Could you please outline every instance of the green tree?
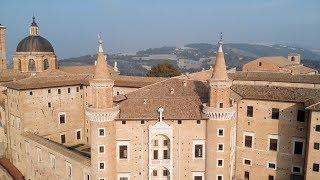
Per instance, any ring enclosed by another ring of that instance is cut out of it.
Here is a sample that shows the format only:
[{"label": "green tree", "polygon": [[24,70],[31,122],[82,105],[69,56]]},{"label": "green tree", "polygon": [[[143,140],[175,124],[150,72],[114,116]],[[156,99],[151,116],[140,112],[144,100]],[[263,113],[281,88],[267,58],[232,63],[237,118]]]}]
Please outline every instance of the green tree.
[{"label": "green tree", "polygon": [[151,69],[147,74],[147,76],[152,77],[172,77],[177,76],[181,74],[178,69],[171,64],[167,63],[162,63],[164,64],[159,64],[154,66],[153,65]]}]

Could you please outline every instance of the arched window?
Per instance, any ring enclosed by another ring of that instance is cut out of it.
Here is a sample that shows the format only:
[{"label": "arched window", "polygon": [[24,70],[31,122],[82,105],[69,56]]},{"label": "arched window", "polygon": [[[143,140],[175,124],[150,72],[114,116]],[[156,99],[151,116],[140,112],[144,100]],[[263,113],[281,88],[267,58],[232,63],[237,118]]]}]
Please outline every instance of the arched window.
[{"label": "arched window", "polygon": [[46,58],[43,62],[43,69],[45,70],[49,69],[49,63],[47,59]]},{"label": "arched window", "polygon": [[22,71],[21,63],[21,59],[18,59],[18,70],[21,71]]},{"label": "arched window", "polygon": [[36,67],[35,62],[33,59],[30,59],[28,65],[28,71],[36,71]]},{"label": "arched window", "polygon": [[295,61],[295,57],[291,57],[291,61]]}]

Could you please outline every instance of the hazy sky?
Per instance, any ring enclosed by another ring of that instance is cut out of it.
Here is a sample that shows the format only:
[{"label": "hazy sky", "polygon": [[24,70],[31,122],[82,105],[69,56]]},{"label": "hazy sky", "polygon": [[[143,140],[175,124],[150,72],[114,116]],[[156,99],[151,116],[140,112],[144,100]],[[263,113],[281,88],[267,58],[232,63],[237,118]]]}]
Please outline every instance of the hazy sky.
[{"label": "hazy sky", "polygon": [[97,53],[97,33],[102,32],[107,52],[133,52],[146,48],[167,45],[175,45],[179,46],[193,42],[206,42],[213,43],[217,41],[219,32],[222,31],[226,42],[273,43],[291,43],[320,48],[320,0],[56,0],[52,1],[46,0],[2,0],[0,7],[0,23],[7,26],[7,39],[8,57],[12,56],[19,41],[27,35],[32,15],[35,14],[40,28],[40,33],[52,43],[59,58],[76,57],[81,55]]}]

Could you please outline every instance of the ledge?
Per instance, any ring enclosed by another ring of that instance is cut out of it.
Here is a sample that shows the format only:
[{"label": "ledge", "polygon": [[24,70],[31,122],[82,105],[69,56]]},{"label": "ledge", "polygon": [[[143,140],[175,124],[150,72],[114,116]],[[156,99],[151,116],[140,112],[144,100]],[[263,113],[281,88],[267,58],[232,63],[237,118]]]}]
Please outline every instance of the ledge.
[{"label": "ledge", "polygon": [[117,106],[110,108],[100,109],[89,107],[86,108],[86,115],[89,119],[90,121],[97,122],[104,122],[113,121],[117,116],[120,110],[119,111],[119,106]]},{"label": "ledge", "polygon": [[204,105],[203,112],[204,113],[208,116],[209,120],[229,120],[233,118],[235,114],[236,110],[236,108],[235,107],[223,108],[216,108],[205,106]]}]

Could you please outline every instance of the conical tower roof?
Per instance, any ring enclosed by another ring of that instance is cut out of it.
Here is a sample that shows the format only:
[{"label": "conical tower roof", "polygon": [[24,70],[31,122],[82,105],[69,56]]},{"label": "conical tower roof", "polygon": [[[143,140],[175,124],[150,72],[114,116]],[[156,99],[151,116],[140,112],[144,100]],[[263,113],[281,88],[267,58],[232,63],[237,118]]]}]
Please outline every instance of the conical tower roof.
[{"label": "conical tower roof", "polygon": [[106,80],[111,79],[110,73],[109,73],[107,65],[106,56],[104,53],[102,43],[103,45],[103,42],[100,35],[99,36],[99,51],[97,57],[97,61],[95,69],[94,80]]},{"label": "conical tower roof", "polygon": [[226,64],[224,56],[222,41],[222,36],[221,34],[221,38],[218,44],[218,48],[217,49],[215,65],[214,66],[212,76],[210,80],[213,81],[225,81],[229,80],[227,72]]}]

